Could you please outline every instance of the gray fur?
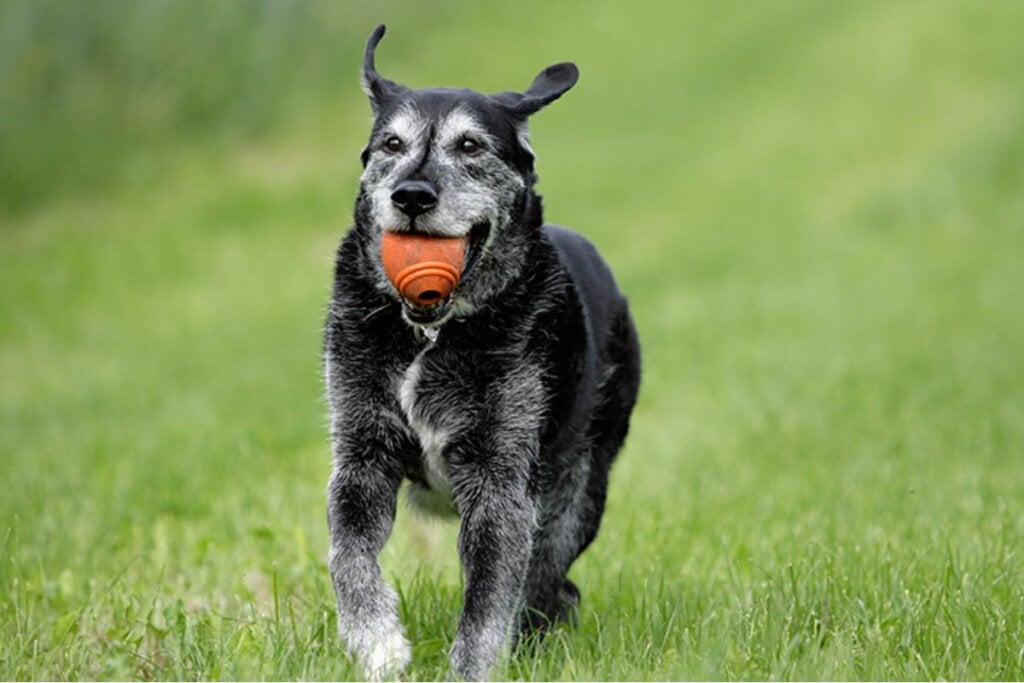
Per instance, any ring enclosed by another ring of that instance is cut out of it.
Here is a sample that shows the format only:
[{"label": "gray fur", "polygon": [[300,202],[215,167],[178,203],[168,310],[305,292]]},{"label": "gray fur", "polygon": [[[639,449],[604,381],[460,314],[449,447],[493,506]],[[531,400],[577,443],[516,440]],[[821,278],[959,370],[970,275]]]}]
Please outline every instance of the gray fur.
[{"label": "gray fur", "polygon": [[[486,223],[497,228],[509,224],[518,197],[525,187],[525,180],[495,154],[489,151],[471,159],[456,154],[452,147],[467,135],[484,142],[489,149],[497,148],[497,142],[465,107],[456,106],[439,118],[431,118],[410,100],[393,113],[375,123],[375,132],[367,149],[372,149],[362,176],[362,187],[368,199],[372,221],[385,229],[403,232],[412,230],[445,236],[466,236],[475,224]],[[475,288],[464,292],[455,302],[452,313],[463,317],[501,290],[525,253],[526,245],[509,239],[501,251],[477,270]],[[391,200],[392,191],[398,182],[412,173],[428,158],[438,184],[445,188],[436,209],[413,219],[398,210]],[[392,136],[400,137],[407,146],[401,153],[393,154],[381,149],[381,142]],[[381,291],[392,292],[392,287],[381,269],[377,281]],[[482,248],[486,251],[491,249],[498,232],[494,229]],[[446,317],[433,324],[439,326],[446,321]]]},{"label": "gray fur", "polygon": [[[412,90],[378,75],[373,55],[384,29],[379,26],[368,43],[362,77],[375,116],[356,205],[356,222],[339,247],[325,335],[325,382],[330,409],[334,467],[328,488],[329,567],[337,600],[339,635],[369,678],[396,677],[410,661],[411,649],[398,619],[396,592],[382,579],[377,557],[391,532],[400,482],[409,479],[409,502],[427,512],[459,516],[458,550],[464,573],[464,606],[450,654],[453,674],[469,680],[484,679],[521,636],[571,616],[580,594],[567,575],[570,565],[595,537],[603,513],[609,468],[625,437],[639,382],[639,347],[626,302],[593,245],[571,231],[542,225],[526,117],[558,98],[577,81],[576,66],[562,63],[543,70],[525,92],[490,95],[446,88]],[[422,311],[403,300],[383,272],[380,256],[381,236],[388,231],[469,237],[470,262],[450,300]],[[436,189],[436,204],[413,212],[394,195],[396,186],[413,181]],[[461,145],[468,139],[480,144],[468,152]]]}]

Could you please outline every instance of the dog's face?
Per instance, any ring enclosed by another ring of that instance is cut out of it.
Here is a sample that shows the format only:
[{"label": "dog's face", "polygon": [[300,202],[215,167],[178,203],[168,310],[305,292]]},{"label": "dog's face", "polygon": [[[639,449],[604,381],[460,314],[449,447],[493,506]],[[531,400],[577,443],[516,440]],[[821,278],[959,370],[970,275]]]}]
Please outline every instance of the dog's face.
[{"label": "dog's face", "polygon": [[[377,239],[383,231],[410,232],[469,238],[466,265],[455,304],[472,305],[473,290],[493,289],[495,276],[507,268],[500,261],[514,257],[517,246],[510,230],[535,179],[527,126],[528,117],[575,85],[578,75],[575,65],[565,63],[546,68],[524,93],[506,92],[491,96],[465,89],[437,88],[414,90],[381,77],[374,68],[374,51],[385,30],[380,25],[368,41],[361,80],[373,108],[374,122],[370,140],[362,154],[361,203]],[[453,311],[451,306],[441,305],[428,311],[407,308],[405,315],[417,324],[439,324]]]},{"label": "dog's face", "polygon": [[475,92],[443,89],[406,92],[378,113],[370,141],[363,154],[365,165],[362,183],[371,203],[371,214],[375,223],[385,230],[411,231],[450,236],[468,236],[474,227],[481,230],[506,224],[516,198],[529,184],[530,154],[526,142],[525,122],[515,121],[485,96]]}]

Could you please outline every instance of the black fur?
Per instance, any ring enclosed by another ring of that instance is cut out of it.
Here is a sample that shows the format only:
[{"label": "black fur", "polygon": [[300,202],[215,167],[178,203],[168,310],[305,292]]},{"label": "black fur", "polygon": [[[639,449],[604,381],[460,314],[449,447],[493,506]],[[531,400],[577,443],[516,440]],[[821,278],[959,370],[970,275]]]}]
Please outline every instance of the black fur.
[{"label": "black fur", "polygon": [[[525,119],[576,83],[576,66],[563,64],[547,68],[527,91],[489,96],[467,90],[443,89],[411,90],[377,75],[372,54],[384,31],[379,27],[368,44],[362,81],[376,113],[353,225],[337,251],[332,298],[325,333],[325,362],[335,466],[328,489],[328,519],[331,535],[330,569],[338,600],[339,633],[369,676],[395,675],[409,662],[409,648],[397,619],[395,594],[382,579],[376,557],[390,533],[400,482],[410,480],[410,499],[434,510],[449,505],[461,520],[459,547],[465,578],[464,609],[451,655],[455,674],[470,679],[484,678],[511,638],[569,615],[579,600],[579,591],[566,575],[571,564],[596,536],[604,507],[609,469],[626,435],[639,384],[639,346],[628,308],[608,268],[589,240],[564,228],[542,225],[541,199],[534,191],[533,155],[525,141]],[[379,248],[382,229],[436,231],[429,222],[391,225],[397,214],[382,203],[391,184],[413,177],[438,187],[450,234],[487,231],[451,301],[435,311],[419,311],[404,303],[381,272]],[[435,136],[465,120],[472,124],[468,132],[487,138],[486,156],[463,160]],[[382,139],[399,123],[404,131],[422,131],[422,139],[407,140],[409,154],[395,156],[381,149]]]}]

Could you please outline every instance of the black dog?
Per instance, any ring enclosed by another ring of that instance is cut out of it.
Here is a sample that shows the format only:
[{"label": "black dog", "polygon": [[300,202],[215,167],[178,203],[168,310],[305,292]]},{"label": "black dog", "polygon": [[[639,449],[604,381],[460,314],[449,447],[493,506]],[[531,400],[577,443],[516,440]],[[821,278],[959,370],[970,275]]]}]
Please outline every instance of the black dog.
[{"label": "black dog", "polygon": [[[396,593],[383,581],[376,557],[391,532],[400,482],[408,478],[410,501],[431,511],[452,511],[462,519],[458,545],[465,576],[464,608],[450,657],[455,674],[470,679],[484,678],[513,638],[570,614],[580,598],[567,569],[596,536],[604,508],[609,468],[626,435],[639,384],[639,345],[627,305],[606,265],[590,242],[568,229],[543,225],[526,119],[573,87],[579,74],[571,62],[545,68],[525,92],[488,95],[465,89],[436,88],[413,90],[377,75],[373,53],[385,30],[380,25],[368,41],[361,80],[375,113],[372,134],[361,158],[365,168],[355,210],[355,224],[340,244],[325,334],[326,388],[330,404],[334,468],[328,488],[329,566],[337,598],[339,633],[369,678],[397,675],[412,656],[396,612]],[[383,271],[381,252],[384,231],[456,237],[466,243],[465,266],[451,295],[428,305],[406,301]]]}]

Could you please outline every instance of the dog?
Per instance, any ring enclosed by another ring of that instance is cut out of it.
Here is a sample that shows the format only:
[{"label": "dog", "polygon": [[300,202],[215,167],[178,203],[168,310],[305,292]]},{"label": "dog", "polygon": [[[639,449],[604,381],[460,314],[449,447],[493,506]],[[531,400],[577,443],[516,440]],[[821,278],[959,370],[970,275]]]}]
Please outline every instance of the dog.
[{"label": "dog", "polygon": [[[410,663],[411,650],[398,618],[396,592],[383,580],[377,557],[391,532],[400,484],[407,479],[409,503],[431,512],[459,516],[458,550],[464,574],[464,605],[450,657],[453,676],[481,680],[522,637],[573,617],[581,595],[566,572],[594,539],[604,510],[610,467],[626,436],[640,381],[640,343],[626,302],[604,261],[589,240],[565,228],[543,225],[527,119],[570,89],[579,77],[575,64],[561,63],[543,69],[526,91],[486,95],[469,89],[410,89],[377,74],[374,54],[386,28],[381,24],[367,42],[360,80],[374,113],[370,141],[361,154],[363,169],[352,225],[338,247],[325,332],[325,377],[334,467],[328,485],[329,568],[336,597],[339,635],[368,678],[396,677]],[[409,301],[384,270],[381,246],[386,234],[400,238],[415,235],[452,239],[465,246],[464,262],[455,291],[427,302]]]}]

